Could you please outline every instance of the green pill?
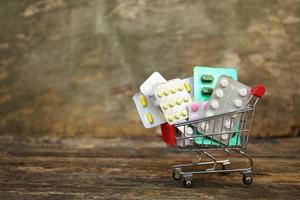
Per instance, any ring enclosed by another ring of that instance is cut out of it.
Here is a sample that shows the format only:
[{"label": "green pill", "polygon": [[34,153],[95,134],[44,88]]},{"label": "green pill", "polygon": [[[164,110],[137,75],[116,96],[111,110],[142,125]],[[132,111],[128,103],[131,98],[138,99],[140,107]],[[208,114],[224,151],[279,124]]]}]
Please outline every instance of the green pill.
[{"label": "green pill", "polygon": [[213,88],[208,87],[204,87],[203,89],[202,87],[201,94],[204,95],[211,95],[213,92]]},{"label": "green pill", "polygon": [[214,79],[215,78],[211,75],[206,74],[201,76],[201,81],[204,82],[212,82]]}]

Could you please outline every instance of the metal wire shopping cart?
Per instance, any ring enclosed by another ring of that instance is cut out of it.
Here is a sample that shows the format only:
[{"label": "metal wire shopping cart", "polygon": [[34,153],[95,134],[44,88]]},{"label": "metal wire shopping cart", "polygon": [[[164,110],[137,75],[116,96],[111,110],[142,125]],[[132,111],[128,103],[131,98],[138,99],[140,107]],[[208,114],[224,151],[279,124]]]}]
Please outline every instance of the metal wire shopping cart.
[{"label": "metal wire shopping cart", "polygon": [[[192,179],[194,174],[223,173],[228,174],[232,172],[239,172],[243,174],[243,182],[247,185],[252,184],[253,180],[252,176],[253,162],[250,156],[249,156],[242,150],[246,149],[248,142],[256,105],[260,98],[264,95],[265,89],[264,85],[259,85],[251,89],[252,94],[248,100],[246,106],[242,109],[235,111],[209,117],[202,118],[198,120],[184,122],[173,125],[169,125],[168,123],[161,125],[162,135],[163,140],[171,147],[179,151],[187,151],[199,153],[199,162],[195,162],[190,164],[179,164],[173,166],[173,173],[172,175],[174,180],[182,180],[183,186],[186,187],[192,187],[193,183]],[[234,152],[248,159],[249,163],[249,167],[239,168],[232,168],[230,160],[230,155]],[[218,128],[218,122],[223,124],[223,120],[233,115],[239,115],[239,122],[231,130],[223,131],[222,126]],[[223,151],[228,158],[219,160],[207,151]],[[207,132],[205,127],[201,134],[197,128],[200,124],[206,126],[213,127],[212,131]],[[204,169],[191,170],[187,171],[182,169],[200,167],[203,166],[208,166]],[[201,162],[201,155],[204,155],[212,161]],[[217,142],[223,137],[228,138],[225,142]]]}]

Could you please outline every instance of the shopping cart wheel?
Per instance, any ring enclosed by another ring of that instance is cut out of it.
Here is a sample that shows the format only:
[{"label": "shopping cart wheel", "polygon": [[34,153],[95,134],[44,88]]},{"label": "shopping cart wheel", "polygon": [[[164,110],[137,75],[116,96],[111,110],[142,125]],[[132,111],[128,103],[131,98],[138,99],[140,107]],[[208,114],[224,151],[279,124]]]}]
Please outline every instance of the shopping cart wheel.
[{"label": "shopping cart wheel", "polygon": [[242,179],[244,184],[247,185],[251,185],[253,182],[252,174],[248,173],[247,174],[243,174],[243,178]]},{"label": "shopping cart wheel", "polygon": [[191,178],[187,179],[183,177],[182,178],[182,183],[185,188],[192,188],[193,186],[193,180],[192,182]]},{"label": "shopping cart wheel", "polygon": [[173,169],[173,171],[172,175],[173,179],[177,181],[180,180],[181,176],[181,174],[179,174],[177,170]]}]

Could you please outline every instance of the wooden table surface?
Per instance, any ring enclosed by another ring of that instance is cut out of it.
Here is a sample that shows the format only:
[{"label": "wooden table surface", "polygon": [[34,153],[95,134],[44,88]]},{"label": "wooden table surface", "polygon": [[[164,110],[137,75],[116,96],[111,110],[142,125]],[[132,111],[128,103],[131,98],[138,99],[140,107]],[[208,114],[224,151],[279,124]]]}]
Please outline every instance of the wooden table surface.
[{"label": "wooden table surface", "polygon": [[[181,184],[172,180],[170,167],[174,164],[191,162],[196,160],[195,154],[189,153],[178,153],[164,145],[158,137],[101,139],[93,138],[40,138],[36,139],[30,138],[17,138],[0,136],[0,199],[252,199],[300,199],[300,138],[251,140],[246,151],[254,158],[254,183],[250,186],[244,185],[241,180],[241,174],[235,172],[228,175],[219,174],[209,175],[201,175],[194,177],[194,188],[183,188]],[[243,166],[247,164],[243,159],[233,157],[231,162],[238,166]]]}]

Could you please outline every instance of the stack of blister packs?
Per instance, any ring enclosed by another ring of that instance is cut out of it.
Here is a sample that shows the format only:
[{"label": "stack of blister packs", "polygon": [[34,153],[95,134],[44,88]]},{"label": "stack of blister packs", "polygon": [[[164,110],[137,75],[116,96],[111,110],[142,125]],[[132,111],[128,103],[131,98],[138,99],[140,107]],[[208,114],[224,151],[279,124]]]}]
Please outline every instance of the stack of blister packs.
[{"label": "stack of blister packs", "polygon": [[[140,117],[145,128],[150,128],[161,125],[162,130],[182,122],[186,122],[198,120],[202,118],[208,117],[238,110],[245,107],[251,94],[251,89],[247,86],[237,81],[237,70],[233,68],[218,68],[202,67],[196,66],[194,69],[194,76],[184,79],[177,78],[172,80],[166,80],[159,72],[154,72],[140,87],[140,91],[133,96],[134,101]],[[240,116],[237,114],[226,117],[221,121],[216,124],[205,123],[191,124],[185,126],[181,126],[175,129],[176,136],[184,135],[187,139],[179,141],[165,141],[170,145],[185,146],[197,144],[208,144],[212,145],[225,144],[238,144],[240,139],[238,134],[234,135],[225,134],[217,136],[211,135],[207,136],[201,133],[209,134],[218,129],[227,132],[232,132],[239,127]]]}]

